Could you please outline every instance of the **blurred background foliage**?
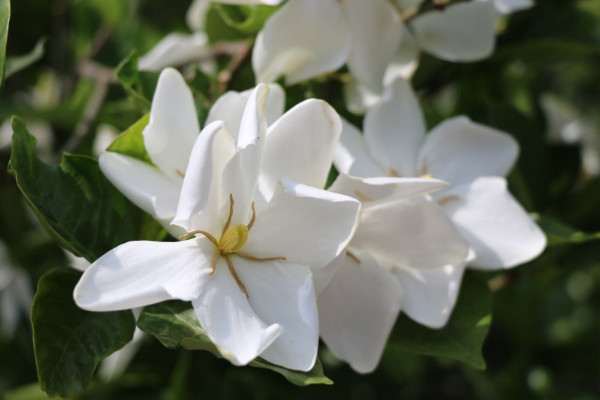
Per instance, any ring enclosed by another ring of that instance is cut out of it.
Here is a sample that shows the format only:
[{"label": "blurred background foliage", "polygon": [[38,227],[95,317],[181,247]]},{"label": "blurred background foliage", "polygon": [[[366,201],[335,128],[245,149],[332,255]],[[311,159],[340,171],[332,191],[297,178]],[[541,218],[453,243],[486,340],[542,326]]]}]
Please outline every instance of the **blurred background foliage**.
[{"label": "blurred background foliage", "polygon": [[[538,0],[536,7],[500,20],[497,48],[492,58],[473,64],[452,64],[424,55],[412,82],[421,99],[429,128],[446,118],[461,114],[514,135],[521,145],[521,157],[509,180],[513,193],[528,210],[537,214],[551,245],[540,258],[530,264],[501,273],[468,273],[488,282],[493,294],[493,320],[482,351],[488,368],[482,371],[456,361],[411,354],[389,345],[375,374],[360,376],[323,349],[320,357],[327,375],[336,383],[332,386],[295,387],[271,371],[236,367],[207,353],[167,349],[148,336],[126,372],[106,384],[96,379],[79,399],[185,399],[208,398],[238,399],[299,398],[356,399],[600,399],[600,181],[593,163],[600,150],[600,2],[596,0]],[[38,142],[39,156],[57,164],[63,151],[93,155],[94,135],[105,123],[123,131],[147,112],[158,74],[134,70],[135,54],[144,54],[166,34],[173,31],[189,32],[185,19],[189,0],[13,0],[7,47],[8,64],[20,60],[26,67],[8,75],[0,100],[0,124],[15,114],[25,119],[32,134],[36,123],[45,122],[53,134]],[[0,239],[7,245],[11,262],[29,272],[33,286],[50,267],[69,265],[66,256],[29,210],[6,166],[10,157],[10,125],[0,127]],[[248,9],[229,6],[212,6],[207,25],[208,35],[217,48],[225,41],[242,40],[242,51],[232,75],[209,78],[193,67],[183,69],[196,94],[201,117],[216,98],[226,90],[245,90],[255,84],[247,50],[265,15],[254,15]],[[15,334],[0,338],[0,397],[10,400],[45,398],[37,382],[30,323],[24,314]],[[342,86],[344,70],[315,81],[286,88],[288,108],[307,97],[320,97],[330,102],[340,113],[360,127],[361,118],[345,110]],[[233,57],[226,52],[215,52],[219,71],[229,70]],[[559,101],[562,111],[548,106],[548,98]],[[566,108],[569,121],[553,118]],[[403,327],[400,321],[394,335]]]}]

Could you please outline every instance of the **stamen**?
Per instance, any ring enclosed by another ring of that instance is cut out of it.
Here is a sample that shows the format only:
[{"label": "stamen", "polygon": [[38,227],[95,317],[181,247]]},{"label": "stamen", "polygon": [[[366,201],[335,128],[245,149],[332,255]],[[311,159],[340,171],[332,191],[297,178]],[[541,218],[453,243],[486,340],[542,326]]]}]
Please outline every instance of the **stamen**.
[{"label": "stamen", "polygon": [[250,221],[247,226],[248,231],[250,230],[254,223],[256,218],[256,216],[254,202],[252,202],[251,205],[252,212],[252,216]]},{"label": "stamen", "polygon": [[459,199],[459,196],[454,195],[450,195],[440,199],[437,201],[439,205],[443,205],[450,201]]},{"label": "stamen", "polygon": [[394,169],[390,169],[388,172],[389,175],[393,177],[402,177],[401,173]]},{"label": "stamen", "polygon": [[361,262],[359,258],[350,251],[348,249],[346,252],[346,255],[358,264],[361,264]]},{"label": "stamen", "polygon": [[214,245],[218,247],[218,242],[214,236],[213,236],[209,233],[205,231],[199,230],[195,230],[179,237],[179,239],[180,239],[184,240],[192,237],[198,234],[201,234],[208,238]]},{"label": "stamen", "polygon": [[181,178],[185,178],[185,174],[178,169],[176,169],[176,171],[177,175],[181,177]]},{"label": "stamen", "polygon": [[247,290],[245,286],[237,274],[233,265],[228,255],[224,255],[225,258],[230,271],[234,279],[240,288],[247,298],[249,298],[249,296]]},{"label": "stamen", "polygon": [[235,254],[245,259],[247,259],[253,261],[261,262],[276,261],[285,261],[287,257],[271,257],[261,258],[249,255],[249,254],[242,252],[239,251],[235,253]]},{"label": "stamen", "polygon": [[419,177],[425,179],[429,179],[433,178],[433,175],[432,174],[424,174]]},{"label": "stamen", "polygon": [[232,194],[230,194],[229,197],[230,201],[230,205],[229,214],[228,218],[222,232],[222,234],[223,236],[228,229],[230,225],[232,218],[233,214],[234,202]]}]

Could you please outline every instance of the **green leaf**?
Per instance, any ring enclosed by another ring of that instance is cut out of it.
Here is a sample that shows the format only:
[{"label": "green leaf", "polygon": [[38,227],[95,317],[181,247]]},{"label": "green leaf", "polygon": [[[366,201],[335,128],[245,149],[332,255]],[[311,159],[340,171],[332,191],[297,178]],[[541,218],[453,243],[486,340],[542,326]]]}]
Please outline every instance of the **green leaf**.
[{"label": "green leaf", "polygon": [[96,160],[89,157],[65,154],[61,163],[57,166],[51,166],[43,163],[34,154],[36,139],[29,134],[23,120],[15,116],[12,121],[14,132],[12,142],[13,146],[9,170],[15,177],[18,185],[32,209],[49,232],[57,238],[64,247],[92,262],[109,250],[127,241],[142,239],[156,239],[164,237],[164,230],[156,221],[129,202],[103,175]]},{"label": "green leaf", "polygon": [[50,394],[64,397],[76,395],[82,392],[89,383],[96,367],[105,358],[128,343],[132,339],[135,328],[135,321],[131,311],[92,313],[79,309],[73,301],[73,290],[81,274],[75,270],[57,268],[49,271],[40,278],[32,309],[33,340],[39,378],[42,389]]},{"label": "green leaf", "polygon": [[[145,332],[156,337],[163,345],[169,348],[183,347],[189,350],[203,350],[208,351],[220,358],[221,356],[215,345],[211,342],[201,326],[190,303],[175,301],[169,301],[144,308],[137,322],[138,327]],[[331,380],[324,375],[321,363],[317,362],[311,371],[305,372],[290,370],[273,364],[259,358],[249,363],[250,366],[272,370],[282,375],[289,381],[299,386],[305,386],[313,384],[333,384]]]},{"label": "green leaf", "polygon": [[22,56],[8,58],[6,61],[5,78],[7,78],[16,73],[26,68],[41,59],[44,54],[44,49],[46,40],[45,38],[39,40],[34,47],[31,52]]},{"label": "green leaf", "polygon": [[136,103],[144,112],[148,112],[151,106],[150,99],[155,88],[158,77],[158,73],[143,71],[139,71],[137,67],[139,56],[135,50],[129,56],[118,65],[115,72],[117,79],[121,84],[125,90]]},{"label": "green leaf", "polygon": [[222,41],[237,41],[247,38],[244,34],[238,30],[228,25],[223,19],[216,7],[216,4],[212,3],[206,15],[206,20],[205,29],[210,43],[216,43]]},{"label": "green leaf", "polygon": [[8,33],[10,17],[11,8],[10,4],[10,0],[0,0],[0,92],[2,89],[4,84],[6,63],[6,50]]},{"label": "green leaf", "polygon": [[148,113],[116,138],[113,142],[107,149],[107,151],[115,152],[152,164],[152,162],[145,148],[143,136],[142,134],[149,121],[149,114]]},{"label": "green leaf", "polygon": [[600,233],[587,233],[579,231],[559,221],[548,216],[537,216],[536,221],[539,226],[543,229],[548,239],[548,246],[555,246],[567,244],[577,244],[584,243],[596,240],[600,240]]},{"label": "green leaf", "polygon": [[214,4],[215,9],[218,11],[219,15],[225,24],[234,29],[245,34],[254,34],[260,31],[265,22],[279,7],[267,6],[239,6],[220,4]]},{"label": "green leaf", "polygon": [[456,360],[464,362],[478,369],[486,369],[486,364],[481,353],[482,345],[491,325],[491,296],[487,285],[483,282],[471,277],[468,273],[463,280],[459,298],[450,320],[444,328],[439,330],[430,329],[414,322],[404,315],[400,316],[389,341],[388,346],[394,350],[399,350],[422,355],[450,358]]}]

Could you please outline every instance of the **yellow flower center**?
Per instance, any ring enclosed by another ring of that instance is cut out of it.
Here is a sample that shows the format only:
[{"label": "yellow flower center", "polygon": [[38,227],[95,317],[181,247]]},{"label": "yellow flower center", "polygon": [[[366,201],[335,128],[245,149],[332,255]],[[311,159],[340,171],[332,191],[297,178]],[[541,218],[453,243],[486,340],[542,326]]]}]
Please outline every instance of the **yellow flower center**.
[{"label": "yellow flower center", "polygon": [[225,254],[234,253],[242,249],[247,240],[249,231],[247,225],[239,224],[241,225],[233,226],[229,227],[222,236],[219,242],[219,246],[218,247],[221,254]]},{"label": "yellow flower center", "polygon": [[235,226],[230,226],[233,215],[234,203],[233,197],[230,193],[230,204],[229,215],[224,227],[222,235],[218,241],[211,233],[201,230],[195,230],[179,237],[182,239],[188,239],[198,234],[202,234],[214,244],[215,249],[211,263],[211,269],[208,275],[212,275],[215,271],[217,260],[220,256],[223,256],[234,279],[244,294],[249,297],[248,293],[245,286],[237,274],[230,256],[235,255],[248,260],[258,262],[266,262],[271,261],[286,260],[286,257],[256,257],[240,251],[243,247],[247,240],[249,232],[255,222],[256,216],[253,201],[251,205],[252,211],[252,216],[250,221],[247,226],[242,224]]}]

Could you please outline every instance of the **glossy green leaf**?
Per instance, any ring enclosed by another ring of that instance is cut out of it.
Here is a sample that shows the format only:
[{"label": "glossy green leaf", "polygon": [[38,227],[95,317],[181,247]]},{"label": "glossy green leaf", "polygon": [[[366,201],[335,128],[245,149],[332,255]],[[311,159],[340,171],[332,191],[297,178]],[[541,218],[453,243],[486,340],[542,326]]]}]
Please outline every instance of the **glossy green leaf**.
[{"label": "glossy green leaf", "polygon": [[[189,350],[206,350],[218,357],[222,357],[216,347],[210,340],[200,325],[190,304],[178,301],[171,301],[145,307],[138,320],[138,327],[145,332],[156,337],[163,345],[169,348],[183,347]],[[313,369],[308,372],[290,370],[273,364],[259,358],[250,363],[250,366],[272,370],[282,375],[291,382],[299,386],[305,386],[313,384],[332,384],[333,382],[323,374],[322,365],[318,360]]]},{"label": "glossy green leaf", "polygon": [[402,315],[397,322],[388,344],[391,348],[417,354],[448,358],[464,362],[478,369],[486,369],[486,364],[481,353],[482,345],[491,325],[491,296],[487,284],[466,274],[460,290],[460,296],[449,322],[443,329],[436,330],[427,328]]},{"label": "glossy green leaf", "polygon": [[149,121],[149,114],[148,113],[116,138],[113,142],[107,149],[107,151],[116,152],[152,164],[152,162],[145,148],[143,136],[142,134]]},{"label": "glossy green leaf", "polygon": [[554,246],[568,244],[577,244],[584,243],[596,240],[600,240],[600,233],[587,233],[579,231],[553,218],[546,216],[537,216],[536,221],[539,226],[543,229],[548,239],[548,246]]},{"label": "glossy green leaf", "polygon": [[89,383],[95,369],[102,360],[129,342],[132,338],[135,327],[134,315],[129,311],[93,313],[79,309],[73,301],[72,292],[81,274],[76,271],[68,269],[53,269],[40,278],[32,309],[33,339],[39,380],[43,390],[52,395],[67,397],[81,393]]},{"label": "glossy green leaf", "polygon": [[32,51],[24,55],[9,58],[6,60],[5,79],[12,75],[28,67],[41,59],[44,54],[45,45],[46,39],[40,39],[36,44]]},{"label": "glossy green leaf", "polygon": [[50,233],[58,239],[63,246],[77,255],[81,255],[91,262],[109,250],[127,241],[143,239],[156,239],[164,237],[164,231],[159,224],[128,201],[103,175],[96,160],[89,157],[65,154],[61,163],[57,166],[50,166],[40,161],[34,153],[36,140],[29,134],[23,120],[15,116],[13,124],[12,154],[8,169],[15,177],[18,185],[32,209]]},{"label": "glossy green leaf", "polygon": [[6,50],[10,17],[11,9],[10,0],[0,0],[0,91],[2,90],[4,82],[5,77],[6,59]]}]

